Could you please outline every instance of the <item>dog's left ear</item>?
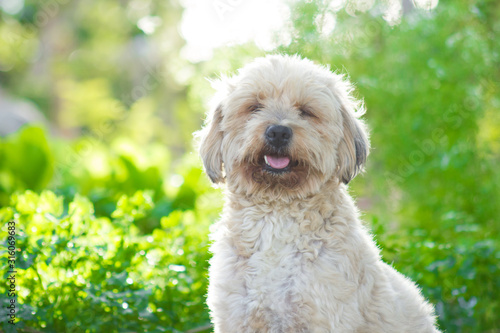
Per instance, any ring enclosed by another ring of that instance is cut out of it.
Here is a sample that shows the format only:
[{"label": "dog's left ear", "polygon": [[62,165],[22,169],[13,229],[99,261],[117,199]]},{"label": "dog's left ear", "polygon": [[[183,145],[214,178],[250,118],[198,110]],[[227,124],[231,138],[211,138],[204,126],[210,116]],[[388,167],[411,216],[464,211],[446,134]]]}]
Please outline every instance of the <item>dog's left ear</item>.
[{"label": "dog's left ear", "polygon": [[[353,107],[351,101],[341,104],[341,112],[343,120],[343,137],[339,145],[338,152],[338,166],[337,173],[339,180],[346,184],[348,184],[357,174],[363,170],[369,151],[370,146],[366,126],[354,111],[355,107]],[[362,112],[358,110],[357,114],[362,114]]]},{"label": "dog's left ear", "polygon": [[199,152],[202,159],[205,170],[211,181],[215,184],[224,182],[224,178],[222,172],[222,166],[223,164],[221,147],[223,136],[223,132],[221,128],[222,117],[222,106],[220,103],[209,115],[207,119],[207,123],[204,129],[198,133],[201,140],[199,148]]}]

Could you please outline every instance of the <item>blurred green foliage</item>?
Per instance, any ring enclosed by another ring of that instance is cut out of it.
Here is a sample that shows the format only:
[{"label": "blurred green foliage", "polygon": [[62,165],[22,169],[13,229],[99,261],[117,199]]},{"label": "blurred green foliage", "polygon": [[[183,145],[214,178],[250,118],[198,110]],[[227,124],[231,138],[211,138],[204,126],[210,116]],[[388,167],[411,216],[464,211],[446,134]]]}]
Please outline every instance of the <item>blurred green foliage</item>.
[{"label": "blurred green foliage", "polygon": [[53,172],[53,156],[48,144],[47,140],[42,129],[38,128],[28,128],[15,134],[8,140],[0,142],[0,204],[6,205],[9,200],[9,194],[20,188],[30,188],[35,190],[39,190],[44,188],[52,178]]},{"label": "blurred green foliage", "polygon": [[[221,211],[221,192],[211,188],[192,149],[192,132],[200,127],[207,100],[213,92],[205,78],[233,72],[254,57],[266,54],[252,43],[217,49],[212,60],[191,64],[178,55],[184,42],[176,30],[183,9],[176,1],[115,1],[57,2],[54,8],[40,1],[25,0],[23,9],[13,15],[0,10],[0,87],[11,94],[33,100],[51,122],[52,128],[27,127],[0,139],[0,217],[4,240],[8,219],[17,220],[19,258],[18,289],[20,328],[47,332],[122,331],[153,332],[185,331],[209,323],[205,305],[208,229]],[[499,332],[500,233],[500,174],[497,167],[500,162],[500,3],[491,0],[443,2],[431,11],[411,7],[389,17],[386,10],[391,2],[378,2],[366,9],[366,1],[341,2],[315,0],[290,2],[291,17],[285,29],[291,39],[278,45],[274,52],[297,53],[349,75],[359,97],[364,98],[373,147],[365,176],[358,176],[350,186],[381,248],[384,259],[417,282],[436,308],[441,329],[447,332]],[[153,33],[140,29],[138,22],[146,17],[162,23]],[[2,247],[2,265],[6,264],[6,253]],[[7,287],[0,284],[0,293],[4,296]]]}]

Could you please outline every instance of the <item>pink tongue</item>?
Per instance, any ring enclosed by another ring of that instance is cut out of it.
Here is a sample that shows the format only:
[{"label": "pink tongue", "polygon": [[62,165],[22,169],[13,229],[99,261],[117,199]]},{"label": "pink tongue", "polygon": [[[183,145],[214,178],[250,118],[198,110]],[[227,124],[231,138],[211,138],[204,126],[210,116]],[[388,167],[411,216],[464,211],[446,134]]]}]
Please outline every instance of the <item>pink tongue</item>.
[{"label": "pink tongue", "polygon": [[288,166],[290,159],[287,157],[276,157],[267,155],[267,161],[269,165],[273,168],[278,169],[282,169]]}]

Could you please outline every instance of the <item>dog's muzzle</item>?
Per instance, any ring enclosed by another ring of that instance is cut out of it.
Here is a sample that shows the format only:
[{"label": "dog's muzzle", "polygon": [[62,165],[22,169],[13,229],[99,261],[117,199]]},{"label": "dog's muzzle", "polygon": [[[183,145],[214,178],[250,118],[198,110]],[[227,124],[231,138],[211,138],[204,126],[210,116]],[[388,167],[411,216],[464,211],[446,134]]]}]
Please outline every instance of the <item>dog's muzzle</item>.
[{"label": "dog's muzzle", "polygon": [[265,162],[263,166],[264,170],[273,173],[285,173],[290,171],[291,166],[290,164],[291,160],[287,152],[293,133],[291,128],[280,125],[270,125],[265,132],[265,139],[267,147],[267,151],[265,152],[263,157]]}]

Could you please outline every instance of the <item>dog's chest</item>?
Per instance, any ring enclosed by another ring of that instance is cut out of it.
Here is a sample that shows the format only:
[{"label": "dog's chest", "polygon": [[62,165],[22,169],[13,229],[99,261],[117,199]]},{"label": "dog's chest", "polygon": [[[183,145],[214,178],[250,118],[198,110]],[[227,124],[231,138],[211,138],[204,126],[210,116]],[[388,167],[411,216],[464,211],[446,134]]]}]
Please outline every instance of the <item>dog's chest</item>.
[{"label": "dog's chest", "polygon": [[322,256],[327,255],[331,264],[332,251],[318,233],[305,228],[293,216],[286,216],[270,213],[258,220],[253,221],[253,227],[242,232],[240,241],[237,246],[241,254],[245,254],[243,269],[243,278],[247,295],[248,305],[247,313],[249,322],[254,323],[261,323],[266,327],[276,327],[278,332],[293,328],[294,332],[307,331],[308,323],[303,320],[311,316],[310,312],[317,308],[318,300],[322,297],[321,286],[329,284],[332,277],[332,265],[325,267]]},{"label": "dog's chest", "polygon": [[[232,238],[236,240],[235,245],[240,255],[251,259],[250,261],[264,262],[268,263],[273,262],[280,263],[279,267],[286,263],[299,260],[312,260],[317,257],[324,243],[322,237],[318,235],[318,231],[325,222],[323,218],[319,214],[315,214],[306,218],[301,215],[284,214],[278,211],[269,211],[259,214],[250,214],[245,216],[240,220],[244,222],[237,224],[233,231],[234,233]],[[316,227],[311,228],[312,224]]]}]

